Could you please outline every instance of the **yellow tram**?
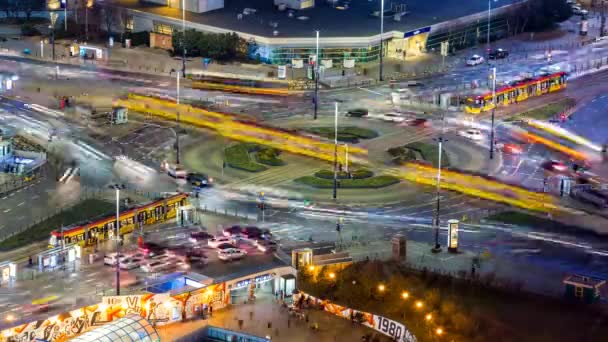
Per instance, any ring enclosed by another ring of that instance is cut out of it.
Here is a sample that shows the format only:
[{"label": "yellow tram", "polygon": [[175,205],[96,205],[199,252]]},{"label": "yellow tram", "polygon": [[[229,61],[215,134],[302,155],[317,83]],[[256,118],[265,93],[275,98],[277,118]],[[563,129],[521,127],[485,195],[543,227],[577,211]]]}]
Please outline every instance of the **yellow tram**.
[{"label": "yellow tram", "polygon": [[[539,96],[566,88],[566,72],[559,72],[553,74],[520,81],[511,85],[501,87],[496,90],[496,105],[499,106],[512,104],[527,100],[530,97]],[[476,96],[471,96],[466,99],[465,108],[465,112],[472,114],[476,114],[493,109],[494,105],[492,99],[492,91],[482,95]]]},{"label": "yellow tram", "polygon": [[[178,208],[187,204],[187,194],[178,194],[167,198],[155,201],[145,205],[124,211],[120,213],[120,235],[132,232],[136,228],[147,225],[164,222],[177,216]],[[49,243],[49,247],[56,247],[61,245],[62,238],[65,239],[65,244],[78,243],[82,246],[94,245],[98,242],[112,238],[115,232],[116,215],[111,215],[102,219],[73,227],[66,228],[62,231],[53,230]]]}]

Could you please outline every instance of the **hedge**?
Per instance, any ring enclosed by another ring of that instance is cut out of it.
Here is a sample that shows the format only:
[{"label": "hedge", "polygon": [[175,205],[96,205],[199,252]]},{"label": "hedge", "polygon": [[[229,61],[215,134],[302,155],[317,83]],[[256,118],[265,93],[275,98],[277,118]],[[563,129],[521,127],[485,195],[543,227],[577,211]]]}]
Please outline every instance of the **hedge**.
[{"label": "hedge", "polygon": [[[387,152],[392,156],[394,161],[398,163],[402,163],[417,160],[415,152],[418,152],[423,160],[428,162],[437,168],[438,164],[438,149],[437,145],[420,142],[414,142],[405,146],[401,146],[388,149]],[[448,156],[443,149],[442,158],[442,167],[449,167],[450,163]]]},{"label": "hedge", "polygon": [[[399,178],[387,175],[379,176],[362,179],[341,179],[338,183],[338,188],[383,188],[400,182]],[[322,188],[324,189],[333,188],[333,179],[320,178],[313,176],[305,176],[295,180],[295,182],[316,188]]]},{"label": "hedge", "polygon": [[249,153],[252,144],[237,144],[232,146],[228,147],[224,150],[225,154],[225,160],[227,165],[233,168],[242,170],[250,172],[258,172],[263,171],[267,169],[266,167],[255,162],[251,160]]},{"label": "hedge", "polygon": [[[359,169],[351,172],[350,178],[355,179],[364,179],[368,178],[373,177],[374,173],[371,171],[364,169]],[[329,179],[333,180],[334,176],[333,170],[320,170],[314,174],[315,177],[325,179]],[[342,172],[338,172],[337,177],[339,179],[349,179],[348,174],[344,171],[340,171]]]},{"label": "hedge", "polygon": [[273,166],[281,166],[285,164],[284,161],[277,157],[280,155],[280,151],[276,149],[263,146],[257,146],[255,153],[256,161],[262,164]]}]

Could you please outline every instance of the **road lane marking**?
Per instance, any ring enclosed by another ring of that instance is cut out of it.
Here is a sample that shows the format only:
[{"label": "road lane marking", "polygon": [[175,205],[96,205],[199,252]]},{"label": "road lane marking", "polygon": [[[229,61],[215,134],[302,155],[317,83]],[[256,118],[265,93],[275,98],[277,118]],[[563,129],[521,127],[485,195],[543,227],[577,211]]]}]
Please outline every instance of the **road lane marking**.
[{"label": "road lane marking", "polygon": [[384,96],[384,94],[377,92],[371,90],[366,88],[358,87],[358,89],[372,93],[380,96]]},{"label": "road lane marking", "polygon": [[7,199],[8,196],[4,196],[2,199],[2,200]]},{"label": "road lane marking", "polygon": [[11,211],[11,209],[9,208],[7,209],[6,210],[5,208],[4,213],[7,213]]},{"label": "road lane marking", "polygon": [[32,196],[32,199],[36,199],[40,197],[39,195],[36,195]]},{"label": "road lane marking", "polygon": [[26,203],[24,202],[20,202],[22,203],[17,204],[17,207],[21,206]]}]

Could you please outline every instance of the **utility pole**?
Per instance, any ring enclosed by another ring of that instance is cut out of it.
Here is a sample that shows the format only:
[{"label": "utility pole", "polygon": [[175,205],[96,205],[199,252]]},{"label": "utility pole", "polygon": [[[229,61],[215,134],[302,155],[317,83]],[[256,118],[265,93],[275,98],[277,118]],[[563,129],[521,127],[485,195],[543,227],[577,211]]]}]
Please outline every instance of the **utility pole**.
[{"label": "utility pole", "polygon": [[88,22],[88,11],[90,4],[89,0],[86,0],[85,5],[85,41],[89,42],[88,41],[89,37],[88,32],[89,27]]},{"label": "utility pole", "polygon": [[490,44],[490,40],[491,22],[491,1],[493,0],[488,0],[488,17],[487,34],[487,38],[486,57],[489,63]]},{"label": "utility pole", "polygon": [[120,221],[119,217],[120,195],[120,187],[117,185],[115,185],[116,197],[116,232],[115,236],[116,262],[115,268],[116,276],[116,296],[120,296],[120,267],[119,263],[120,257],[119,253],[120,249]]},{"label": "utility pole", "polygon": [[441,189],[440,185],[441,181],[441,174],[442,152],[442,148],[443,142],[448,141],[443,138],[445,127],[445,112],[442,115],[442,128],[440,137],[437,139],[438,143],[438,165],[437,169],[436,192],[436,209],[434,223],[434,234],[435,244],[431,251],[434,253],[439,253],[441,250],[441,246],[439,242],[440,218],[440,199]]},{"label": "utility pole", "polygon": [[176,78],[177,82],[176,85],[176,89],[177,93],[176,98],[177,109],[176,114],[177,125],[176,136],[176,166],[180,165],[180,145],[179,141],[180,121],[180,105],[179,107],[180,101],[180,75],[177,71],[176,74]]},{"label": "utility pole", "polygon": [[338,102],[335,102],[335,135],[334,146],[335,144],[334,153],[334,172],[333,193],[333,199],[336,200],[337,198],[337,183],[338,161]]},{"label": "utility pole", "polygon": [[186,44],[185,46],[186,41],[185,36],[185,17],[186,13],[185,0],[182,0],[182,34],[183,32],[182,41],[183,48],[182,59],[182,77],[186,79]]},{"label": "utility pole", "polygon": [[68,28],[67,23],[67,18],[68,20],[67,14],[68,0],[63,0],[65,5],[64,6],[64,29],[67,33]]},{"label": "utility pole", "polygon": [[318,98],[319,66],[319,32],[317,29],[316,34],[316,58],[314,67],[315,67],[314,75],[315,79],[315,86],[314,107],[314,114],[313,119],[316,120],[318,115],[318,104],[319,98]]},{"label": "utility pole", "polygon": [[379,60],[379,82],[383,81],[383,43],[384,21],[384,0],[381,0],[381,4],[380,19],[381,22],[380,27],[381,32],[380,35],[380,41]]},{"label": "utility pole", "polygon": [[491,121],[490,144],[490,152],[489,156],[491,160],[494,156],[494,149],[495,121],[495,111],[497,103],[496,102],[496,67],[492,67],[492,106],[493,104],[491,115]]}]

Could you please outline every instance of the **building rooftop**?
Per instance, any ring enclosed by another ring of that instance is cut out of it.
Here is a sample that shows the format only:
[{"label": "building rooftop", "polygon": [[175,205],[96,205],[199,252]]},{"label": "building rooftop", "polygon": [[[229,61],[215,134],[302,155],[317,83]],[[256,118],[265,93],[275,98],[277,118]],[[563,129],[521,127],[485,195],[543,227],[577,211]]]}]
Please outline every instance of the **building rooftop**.
[{"label": "building rooftop", "polygon": [[[371,14],[380,10],[380,0],[342,0],[333,5],[323,0],[316,0],[316,6],[310,9],[294,11],[292,18],[287,14],[292,10],[279,11],[274,5],[273,0],[224,0],[225,8],[201,14],[187,12],[186,17],[187,21],[203,24],[264,37],[273,37],[273,32],[278,31],[278,37],[313,37],[315,30],[319,30],[322,37],[364,37],[379,34],[380,28],[379,18]],[[488,0],[421,0],[393,1],[385,0],[384,32],[395,31],[407,32],[438,23],[488,10]],[[115,4],[146,12],[178,19],[182,18],[181,10],[133,0],[109,0]],[[392,15],[385,13],[392,8],[406,3],[405,9],[407,13],[399,21],[395,21]],[[506,6],[520,0],[499,0],[493,3],[495,7]],[[255,13],[243,15],[241,21],[237,17],[245,8],[254,9]]]},{"label": "building rooftop", "polygon": [[564,279],[564,283],[569,284],[586,287],[590,287],[595,288],[604,285],[607,280],[603,279],[582,275],[570,275]]}]

